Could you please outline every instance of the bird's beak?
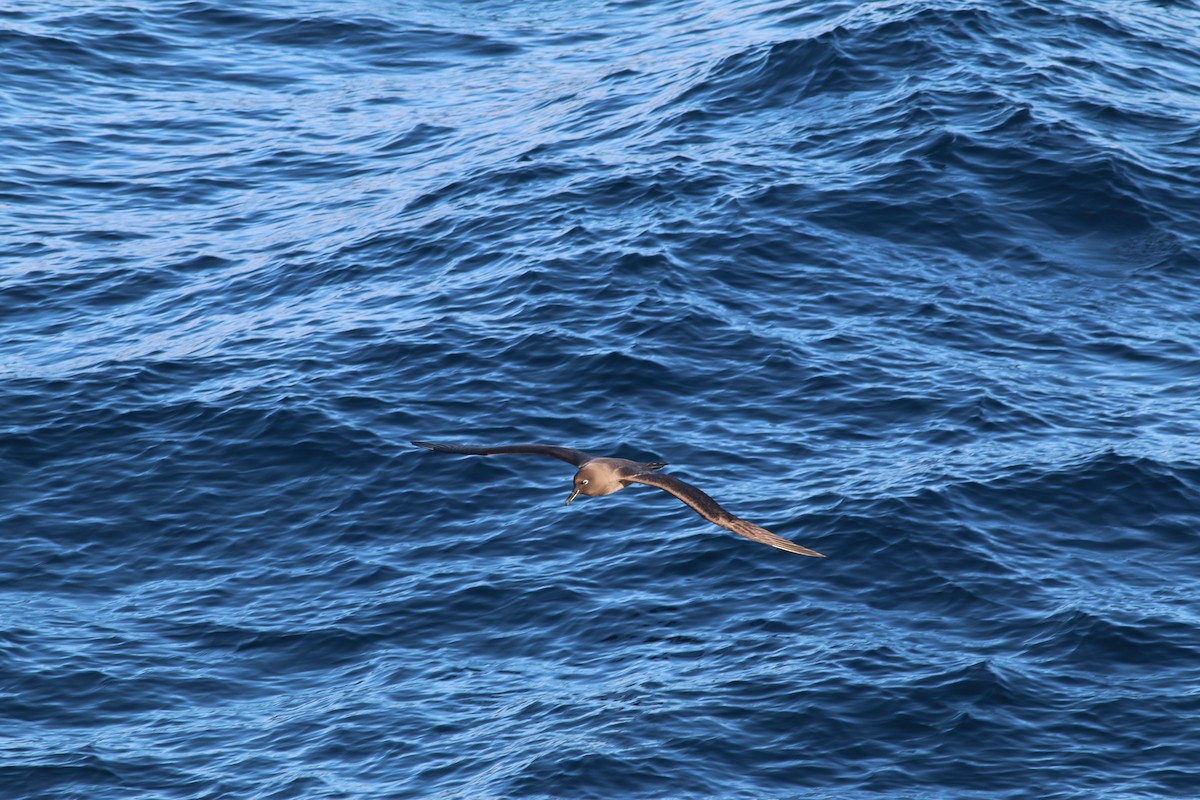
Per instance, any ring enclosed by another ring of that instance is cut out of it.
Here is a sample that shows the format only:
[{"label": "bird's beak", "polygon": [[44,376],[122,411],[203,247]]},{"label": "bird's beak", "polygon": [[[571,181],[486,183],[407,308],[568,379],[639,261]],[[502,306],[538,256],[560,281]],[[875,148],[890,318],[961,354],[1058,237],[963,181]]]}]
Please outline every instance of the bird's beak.
[{"label": "bird's beak", "polygon": [[566,501],[566,505],[570,505],[571,503],[579,493],[579,489],[574,489]]}]

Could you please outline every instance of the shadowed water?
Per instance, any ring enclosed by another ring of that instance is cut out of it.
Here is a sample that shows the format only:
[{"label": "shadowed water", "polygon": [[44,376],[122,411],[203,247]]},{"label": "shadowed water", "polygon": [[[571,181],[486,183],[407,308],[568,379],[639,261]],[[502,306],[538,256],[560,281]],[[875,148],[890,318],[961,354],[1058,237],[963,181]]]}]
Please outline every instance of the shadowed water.
[{"label": "shadowed water", "polygon": [[[1195,797],[1200,715],[1200,351],[1200,10],[1193,2],[439,3],[8,3],[0,17],[0,523],[0,796],[18,798],[996,798]],[[806,559],[732,536],[650,486],[565,505],[573,469],[544,457],[456,457],[415,449],[408,441],[547,442],[668,466],[734,513],[829,556]]]}]

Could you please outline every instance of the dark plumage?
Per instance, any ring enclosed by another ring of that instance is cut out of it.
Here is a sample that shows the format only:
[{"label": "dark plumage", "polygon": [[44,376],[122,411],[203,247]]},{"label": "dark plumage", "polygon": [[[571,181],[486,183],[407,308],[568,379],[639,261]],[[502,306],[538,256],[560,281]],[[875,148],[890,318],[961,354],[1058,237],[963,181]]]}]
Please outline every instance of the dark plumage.
[{"label": "dark plumage", "polygon": [[621,458],[598,457],[571,448],[541,444],[524,444],[493,446],[448,444],[414,441],[414,445],[434,451],[465,455],[531,454],[553,457],[576,466],[578,470],[574,478],[574,488],[567,500],[568,505],[579,494],[599,496],[613,493],[635,482],[659,488],[675,496],[706,519],[741,536],[788,552],[823,558],[822,554],[788,540],[728,512],[703,491],[681,480],[655,471],[668,465],[664,462],[638,462]]}]

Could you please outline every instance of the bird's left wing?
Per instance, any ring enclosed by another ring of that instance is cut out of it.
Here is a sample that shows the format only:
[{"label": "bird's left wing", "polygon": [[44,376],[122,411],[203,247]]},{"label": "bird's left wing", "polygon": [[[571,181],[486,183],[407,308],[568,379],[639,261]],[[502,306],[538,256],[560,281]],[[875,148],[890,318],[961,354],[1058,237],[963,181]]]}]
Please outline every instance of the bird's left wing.
[{"label": "bird's left wing", "polygon": [[675,496],[706,519],[743,537],[783,550],[803,555],[824,558],[823,554],[797,544],[736,516],[725,510],[707,494],[695,487],[670,475],[650,472],[640,472],[626,476],[626,480],[657,487]]}]

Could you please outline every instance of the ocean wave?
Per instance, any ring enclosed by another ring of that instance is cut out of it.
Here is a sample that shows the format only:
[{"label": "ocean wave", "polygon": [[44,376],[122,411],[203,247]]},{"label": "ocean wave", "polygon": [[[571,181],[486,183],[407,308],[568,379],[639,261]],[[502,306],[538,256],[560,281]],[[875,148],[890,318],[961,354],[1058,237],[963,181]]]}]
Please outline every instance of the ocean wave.
[{"label": "ocean wave", "polygon": [[[0,731],[11,743],[3,780],[23,797],[219,796],[797,796],[994,797],[1188,794],[1200,747],[1192,730],[1200,451],[1195,447],[1197,178],[1195,9],[1187,3],[700,3],[386,8],[377,3],[236,8],[202,0],[154,5],[19,5],[0,12],[0,58],[10,75],[0,190],[9,210],[0,224],[0,522],[6,550],[0,566]],[[572,469],[554,459],[445,457],[410,446],[412,438],[551,442],[629,458],[660,460],[738,515],[828,555],[806,560],[731,535],[651,486],[564,506]]]}]

